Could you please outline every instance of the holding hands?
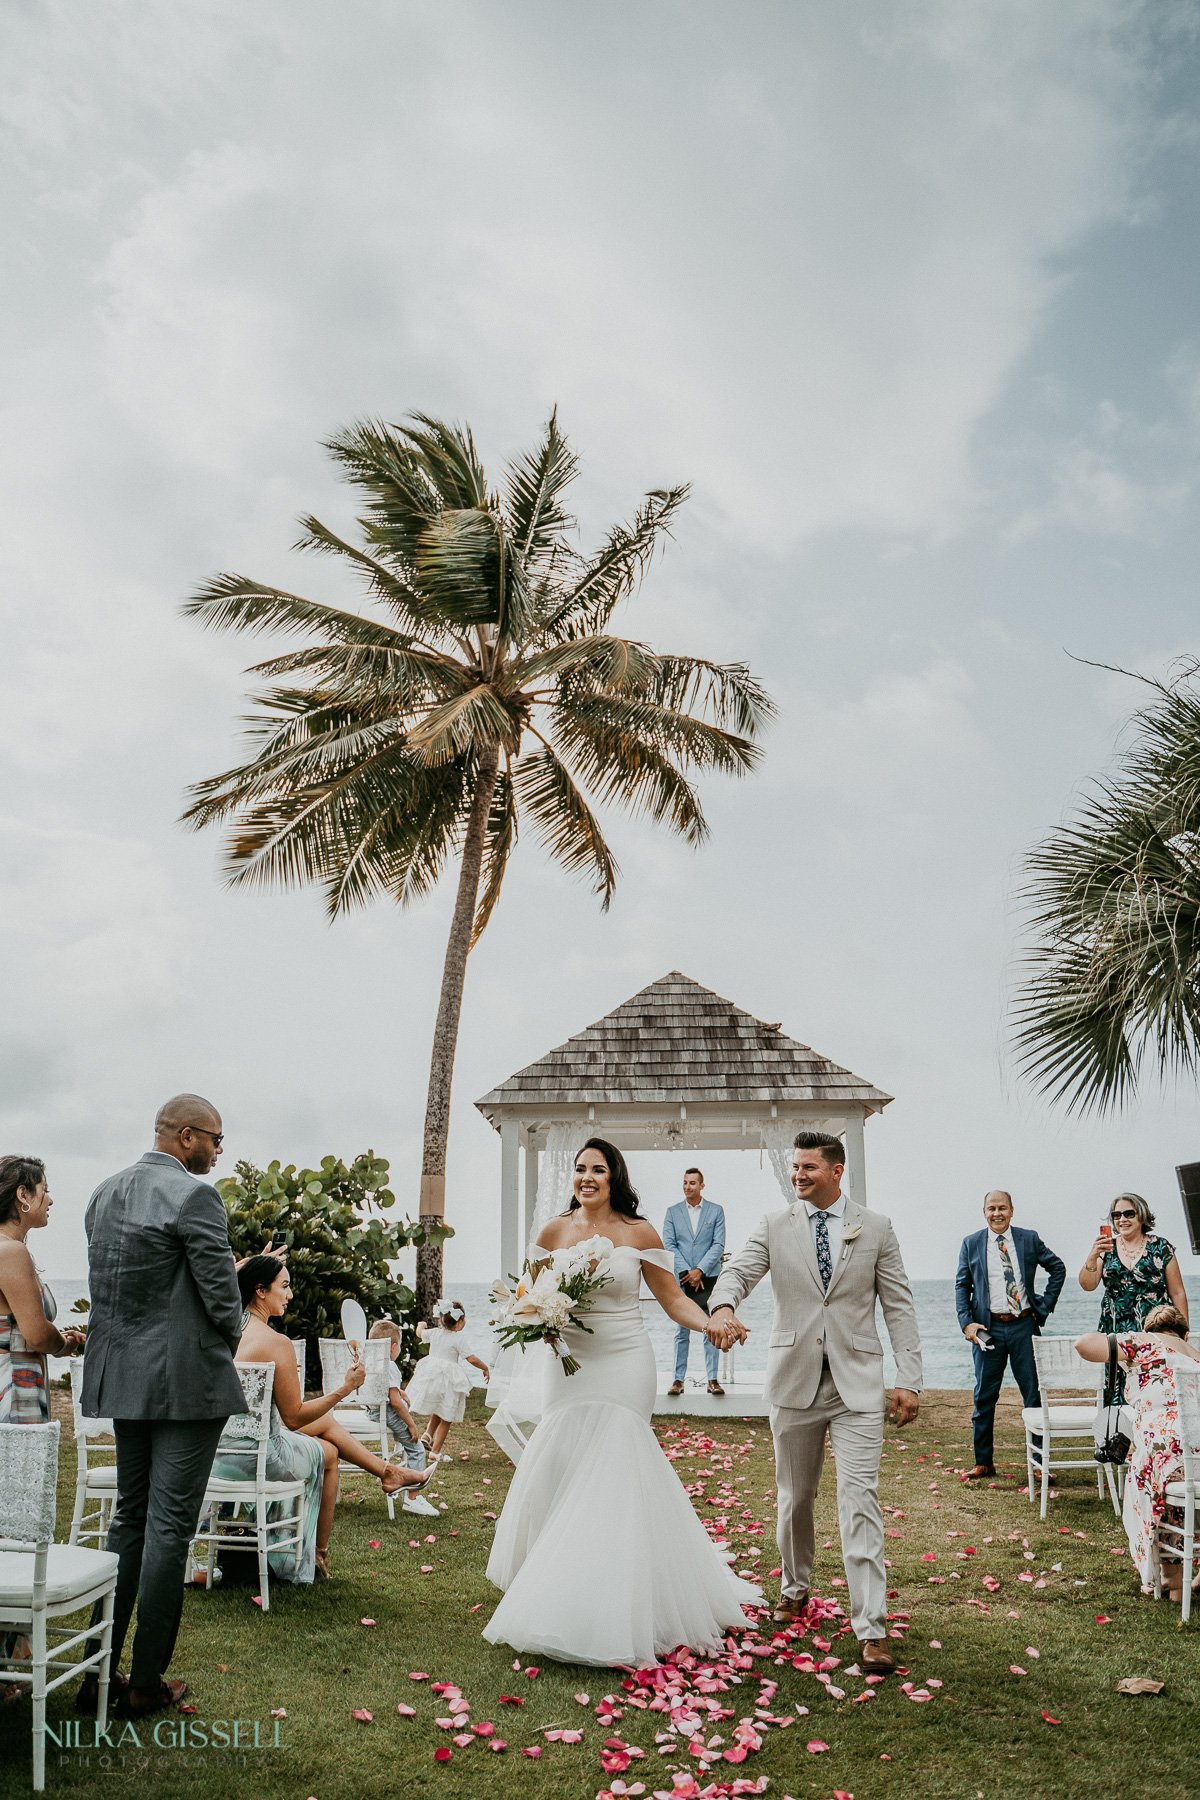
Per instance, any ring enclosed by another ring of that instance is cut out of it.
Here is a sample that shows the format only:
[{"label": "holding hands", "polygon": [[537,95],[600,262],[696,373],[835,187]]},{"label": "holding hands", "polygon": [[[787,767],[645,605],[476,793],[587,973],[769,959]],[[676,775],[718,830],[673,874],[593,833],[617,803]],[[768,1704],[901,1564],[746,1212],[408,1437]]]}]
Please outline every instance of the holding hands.
[{"label": "holding hands", "polygon": [[736,1316],[731,1308],[723,1307],[717,1310],[721,1316],[714,1316],[707,1326],[705,1335],[720,1351],[726,1351],[736,1344],[745,1343],[749,1331]]}]

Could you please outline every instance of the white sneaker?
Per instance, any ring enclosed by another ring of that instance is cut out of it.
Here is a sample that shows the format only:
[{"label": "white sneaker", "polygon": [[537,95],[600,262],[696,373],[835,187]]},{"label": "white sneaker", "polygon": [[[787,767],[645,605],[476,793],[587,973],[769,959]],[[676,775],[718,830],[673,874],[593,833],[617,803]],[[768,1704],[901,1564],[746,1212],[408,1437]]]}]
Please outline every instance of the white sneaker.
[{"label": "white sneaker", "polygon": [[423,1495],[416,1493],[405,1498],[402,1503],[402,1510],[426,1516],[438,1516],[438,1508],[425,1499]]}]

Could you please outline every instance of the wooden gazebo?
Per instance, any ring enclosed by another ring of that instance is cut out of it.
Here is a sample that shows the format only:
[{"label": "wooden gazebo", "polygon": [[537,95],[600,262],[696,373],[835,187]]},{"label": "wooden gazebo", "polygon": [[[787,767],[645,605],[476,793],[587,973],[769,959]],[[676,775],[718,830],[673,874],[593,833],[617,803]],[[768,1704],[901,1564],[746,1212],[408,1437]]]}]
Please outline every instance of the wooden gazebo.
[{"label": "wooden gazebo", "polygon": [[[539,1186],[539,1165],[556,1126],[580,1140],[595,1131],[626,1151],[768,1150],[780,1179],[795,1131],[806,1127],[842,1134],[847,1150],[847,1186],[855,1201],[866,1201],[864,1121],[890,1103],[890,1095],[680,973],[674,971],[651,984],[585,1030],[502,1082],[475,1104],[501,1136],[501,1267],[513,1271],[532,1227]],[[524,1231],[519,1216],[522,1185],[525,1198]]]}]

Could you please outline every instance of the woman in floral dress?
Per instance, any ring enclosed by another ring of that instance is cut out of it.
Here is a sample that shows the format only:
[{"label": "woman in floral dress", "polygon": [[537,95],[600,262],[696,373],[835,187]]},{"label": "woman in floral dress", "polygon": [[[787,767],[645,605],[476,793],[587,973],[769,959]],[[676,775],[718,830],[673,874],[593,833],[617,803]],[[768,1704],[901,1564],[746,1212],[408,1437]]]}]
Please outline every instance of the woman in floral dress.
[{"label": "woman in floral dress", "polygon": [[[1170,1304],[1188,1324],[1188,1301],[1174,1246],[1153,1230],[1155,1218],[1148,1204],[1139,1194],[1123,1193],[1112,1202],[1109,1214],[1113,1236],[1098,1236],[1078,1277],[1081,1288],[1090,1292],[1103,1282],[1104,1292],[1098,1329],[1101,1334],[1141,1332],[1147,1314],[1154,1308]],[[1124,1371],[1119,1374],[1117,1400],[1124,1400]]]},{"label": "woman in floral dress", "polygon": [[[1165,1518],[1171,1523],[1182,1523],[1182,1509],[1166,1506],[1166,1485],[1181,1478],[1183,1455],[1179,1434],[1179,1414],[1173,1369],[1200,1363],[1200,1353],[1187,1342],[1187,1322],[1176,1308],[1165,1304],[1147,1314],[1144,1331],[1118,1337],[1118,1362],[1130,1374],[1128,1407],[1135,1421],[1125,1485],[1122,1517],[1144,1592],[1153,1591],[1156,1564],[1155,1527]],[[1107,1362],[1109,1354],[1108,1334],[1090,1333],[1077,1340],[1076,1348],[1087,1361]],[[1178,1601],[1182,1593],[1182,1564],[1175,1559],[1163,1562],[1163,1578],[1171,1598]]]}]

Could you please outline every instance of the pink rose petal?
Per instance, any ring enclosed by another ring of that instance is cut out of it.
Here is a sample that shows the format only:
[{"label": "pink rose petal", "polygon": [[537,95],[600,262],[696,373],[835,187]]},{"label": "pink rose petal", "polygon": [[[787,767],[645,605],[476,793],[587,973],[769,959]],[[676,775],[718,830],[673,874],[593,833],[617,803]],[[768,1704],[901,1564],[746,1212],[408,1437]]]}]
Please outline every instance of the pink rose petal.
[{"label": "pink rose petal", "polygon": [[352,1716],[358,1721],[363,1722],[373,1722],[373,1714],[368,1710],[364,1708],[354,1709]]},{"label": "pink rose petal", "polygon": [[416,1709],[403,1703],[399,1703],[396,1708],[397,1714],[401,1716],[410,1717],[416,1716]]},{"label": "pink rose petal", "polygon": [[364,1617],[360,1619],[360,1624],[365,1627],[375,1627],[376,1621],[372,1618]]},{"label": "pink rose petal", "polygon": [[451,1760],[453,1752],[447,1745],[434,1750],[434,1759],[443,1762]]},{"label": "pink rose petal", "polygon": [[829,1748],[828,1744],[820,1740],[815,1739],[809,1741],[806,1746],[807,1751],[814,1754],[825,1752]]}]

